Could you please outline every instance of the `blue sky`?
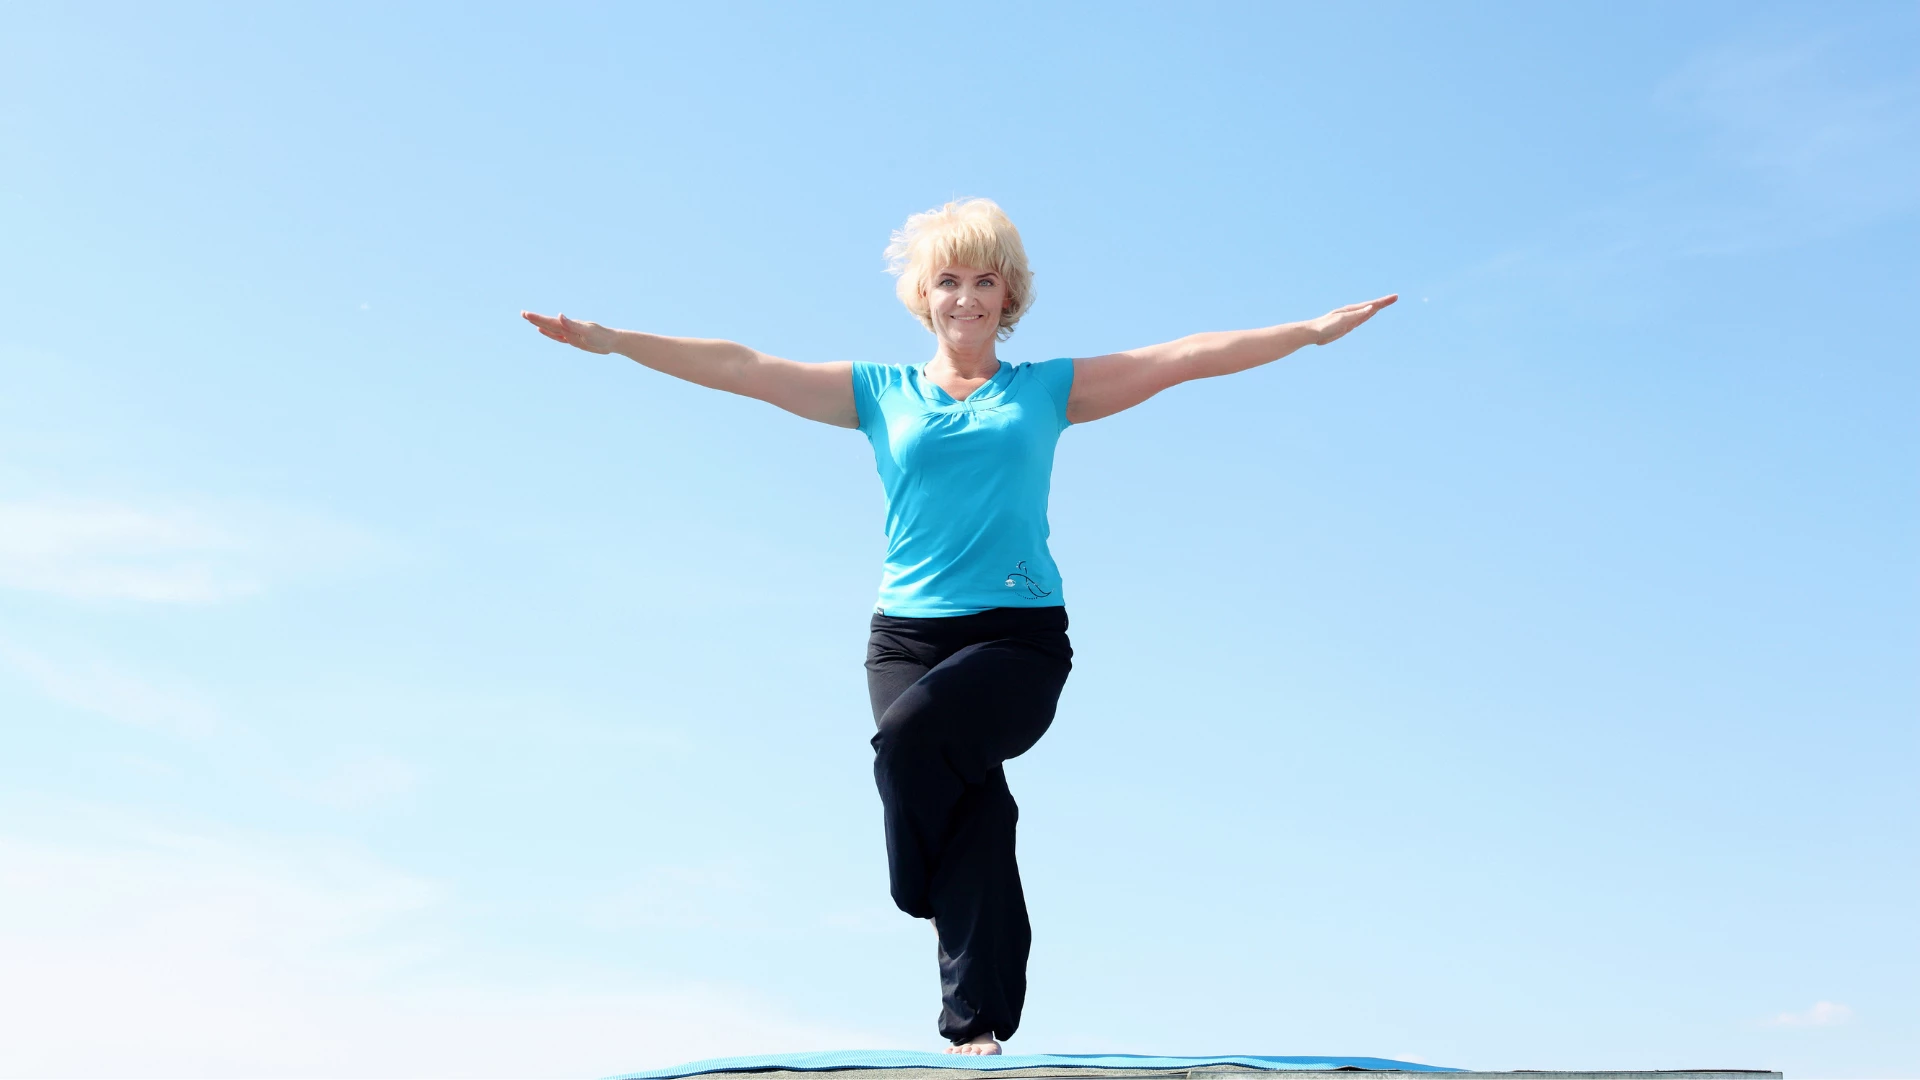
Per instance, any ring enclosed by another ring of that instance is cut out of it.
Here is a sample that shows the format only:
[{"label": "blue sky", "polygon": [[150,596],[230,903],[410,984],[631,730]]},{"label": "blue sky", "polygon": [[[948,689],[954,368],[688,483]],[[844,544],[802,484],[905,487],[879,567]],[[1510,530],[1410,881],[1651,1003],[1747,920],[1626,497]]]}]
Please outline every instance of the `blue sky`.
[{"label": "blue sky", "polygon": [[995,197],[1024,231],[1040,300],[1001,355],[1040,360],[1305,317],[1394,290],[1404,301],[1346,340],[1066,433],[1056,468],[1052,524],[1079,656],[1054,730],[1011,770],[1036,941],[1021,1052],[1368,1054],[1479,1068],[1778,1068],[1795,1077],[1919,1076],[1920,449],[1913,293],[1920,284],[1920,16],[1912,5],[1637,5],[864,7],[12,6],[0,45],[0,986],[4,1075],[597,1075],[719,1053],[937,1044],[932,935],[888,904],[861,658],[881,550],[881,492],[861,437],[545,342],[515,318],[524,306],[661,332],[732,338],[796,359],[925,360],[931,340],[895,302],[879,253],[904,216],[960,194]]}]

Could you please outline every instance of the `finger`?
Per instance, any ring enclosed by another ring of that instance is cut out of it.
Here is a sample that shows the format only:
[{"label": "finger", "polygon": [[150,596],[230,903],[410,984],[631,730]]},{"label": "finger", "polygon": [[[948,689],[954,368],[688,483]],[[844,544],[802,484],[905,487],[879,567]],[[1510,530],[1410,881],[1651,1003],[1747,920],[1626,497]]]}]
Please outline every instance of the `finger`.
[{"label": "finger", "polygon": [[1367,310],[1374,311],[1398,301],[1398,294],[1392,294],[1372,301],[1347,305],[1335,310],[1339,312]]}]

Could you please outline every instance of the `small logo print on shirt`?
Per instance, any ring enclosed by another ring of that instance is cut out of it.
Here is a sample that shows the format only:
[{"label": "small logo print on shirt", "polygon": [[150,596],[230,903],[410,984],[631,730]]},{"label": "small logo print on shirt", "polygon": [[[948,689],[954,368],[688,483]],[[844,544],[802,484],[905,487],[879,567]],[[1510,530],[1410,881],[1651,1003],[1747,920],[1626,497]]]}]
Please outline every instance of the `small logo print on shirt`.
[{"label": "small logo print on shirt", "polygon": [[1045,589],[1027,573],[1027,565],[1024,560],[1016,564],[1016,569],[1005,578],[1004,585],[1009,588],[1021,589],[1029,598],[1043,598],[1051,595],[1051,591]]}]

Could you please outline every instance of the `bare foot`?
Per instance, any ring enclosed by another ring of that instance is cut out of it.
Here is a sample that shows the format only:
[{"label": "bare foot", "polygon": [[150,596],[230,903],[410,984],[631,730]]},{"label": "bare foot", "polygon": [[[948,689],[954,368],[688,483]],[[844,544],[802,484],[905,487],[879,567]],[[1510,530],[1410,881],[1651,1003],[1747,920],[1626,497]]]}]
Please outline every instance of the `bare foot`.
[{"label": "bare foot", "polygon": [[946,1048],[946,1053],[953,1054],[982,1055],[1001,1055],[1002,1045],[994,1039],[990,1031],[976,1036],[968,1042],[953,1044]]}]

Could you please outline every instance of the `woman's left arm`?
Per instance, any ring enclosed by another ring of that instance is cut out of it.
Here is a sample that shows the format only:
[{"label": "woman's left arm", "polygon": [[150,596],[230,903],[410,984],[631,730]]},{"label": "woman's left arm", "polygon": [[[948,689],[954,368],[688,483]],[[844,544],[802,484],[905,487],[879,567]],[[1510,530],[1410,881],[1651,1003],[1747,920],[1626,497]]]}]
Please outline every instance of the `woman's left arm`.
[{"label": "woman's left arm", "polygon": [[1315,319],[1252,330],[1200,333],[1162,344],[1075,361],[1067,412],[1069,423],[1083,423],[1109,416],[1137,405],[1168,387],[1191,380],[1235,373],[1277,360],[1306,345],[1325,345],[1341,337],[1398,299],[1396,294],[1365,303],[1344,306]]}]

